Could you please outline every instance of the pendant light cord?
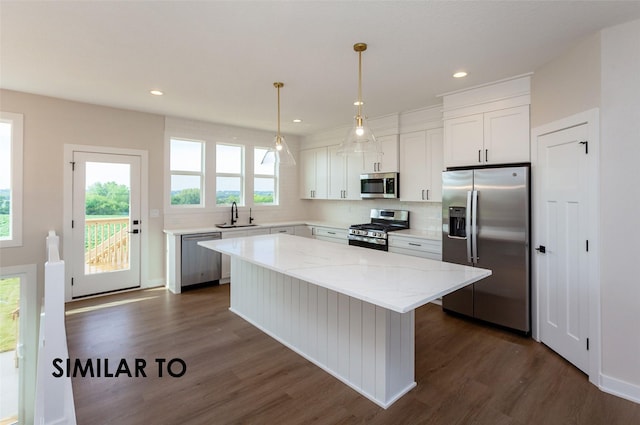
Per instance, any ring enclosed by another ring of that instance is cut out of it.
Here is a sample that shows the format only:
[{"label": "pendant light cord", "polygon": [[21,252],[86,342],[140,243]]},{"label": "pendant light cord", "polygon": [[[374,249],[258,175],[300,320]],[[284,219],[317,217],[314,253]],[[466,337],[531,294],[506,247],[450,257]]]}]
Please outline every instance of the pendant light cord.
[{"label": "pendant light cord", "polygon": [[362,117],[362,62],[362,53],[360,50],[358,53],[359,59],[359,63],[358,84],[358,116]]}]

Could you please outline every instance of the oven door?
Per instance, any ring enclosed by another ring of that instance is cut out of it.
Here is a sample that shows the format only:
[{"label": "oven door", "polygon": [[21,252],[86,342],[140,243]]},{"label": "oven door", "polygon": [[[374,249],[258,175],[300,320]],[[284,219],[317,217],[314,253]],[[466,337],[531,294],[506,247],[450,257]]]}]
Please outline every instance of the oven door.
[{"label": "oven door", "polygon": [[366,237],[356,236],[349,235],[348,245],[349,245],[362,247],[384,251],[388,251],[388,247],[387,243],[385,239],[371,238]]}]

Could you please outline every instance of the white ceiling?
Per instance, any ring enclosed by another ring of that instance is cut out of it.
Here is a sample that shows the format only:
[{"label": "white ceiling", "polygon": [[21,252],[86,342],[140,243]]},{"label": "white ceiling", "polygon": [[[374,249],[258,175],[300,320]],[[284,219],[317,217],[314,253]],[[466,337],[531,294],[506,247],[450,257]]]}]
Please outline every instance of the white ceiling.
[{"label": "white ceiling", "polygon": [[[290,134],[307,134],[350,123],[357,94],[357,56],[352,47],[355,42],[365,42],[370,46],[363,56],[363,95],[366,115],[373,117],[440,104],[439,94],[530,72],[602,28],[640,18],[640,1],[196,1],[111,1],[105,2],[85,1],[45,2],[0,0],[0,87],[4,88],[110,106],[266,130],[276,129],[276,91],[272,82],[281,80],[282,132]],[[470,74],[466,79],[454,80],[450,75],[461,68]],[[156,88],[166,92],[162,97],[151,96],[148,90]],[[292,124],[293,117],[305,120],[300,124]]]}]

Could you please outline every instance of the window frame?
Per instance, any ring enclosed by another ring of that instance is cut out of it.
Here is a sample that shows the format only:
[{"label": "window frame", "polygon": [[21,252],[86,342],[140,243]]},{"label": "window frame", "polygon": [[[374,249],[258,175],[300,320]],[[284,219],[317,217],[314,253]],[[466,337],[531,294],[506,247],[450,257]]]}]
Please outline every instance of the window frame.
[{"label": "window frame", "polygon": [[[252,202],[254,206],[269,207],[275,206],[279,206],[279,167],[274,162],[273,169],[273,174],[260,174],[256,173],[255,164],[255,160],[256,150],[260,149],[261,150],[268,151],[270,147],[261,146],[253,146],[254,163],[253,176],[253,187]],[[256,178],[267,179],[265,178],[273,179],[274,194],[273,195],[273,203],[254,203],[255,191],[255,182]]]},{"label": "window frame", "polygon": [[24,166],[23,159],[23,146],[24,118],[23,114],[0,111],[0,122],[10,123],[11,127],[11,138],[10,142],[11,156],[10,162],[11,166],[10,183],[11,197],[10,216],[10,233],[9,238],[4,239],[0,239],[0,248],[13,247],[19,247],[23,246],[23,170]]},{"label": "window frame", "polygon": [[[246,187],[246,151],[247,145],[234,143],[222,142],[215,142],[215,178],[214,205],[215,208],[227,208],[232,204],[219,204],[217,200],[217,194],[218,190],[217,183],[218,177],[240,177],[240,193],[239,200],[237,203],[238,206],[249,206],[246,195],[247,192]],[[240,173],[224,173],[218,172],[217,166],[218,154],[218,146],[227,146],[240,148]],[[253,205],[253,199],[252,197],[250,205]]]},{"label": "window frame", "polygon": [[[169,143],[168,168],[169,173],[168,192],[168,204],[169,208],[177,210],[188,209],[201,209],[206,208],[206,180],[205,176],[206,172],[206,141],[193,138],[176,136],[169,136]],[[200,143],[201,157],[200,172],[194,171],[177,170],[175,171],[171,169],[171,144],[173,140],[194,143]],[[200,176],[200,204],[172,204],[171,196],[171,180],[174,175],[179,176]]]}]

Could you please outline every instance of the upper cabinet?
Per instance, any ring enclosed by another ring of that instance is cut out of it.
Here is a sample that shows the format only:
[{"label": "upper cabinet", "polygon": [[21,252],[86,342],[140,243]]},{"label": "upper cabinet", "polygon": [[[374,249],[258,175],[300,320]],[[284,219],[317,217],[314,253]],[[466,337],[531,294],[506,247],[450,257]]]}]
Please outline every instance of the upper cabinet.
[{"label": "upper cabinet", "polygon": [[363,166],[362,156],[347,156],[338,154],[339,145],[333,145],[328,147],[328,192],[327,199],[348,199],[353,200],[360,199],[360,185],[359,174]]},{"label": "upper cabinet", "polygon": [[442,198],[442,181],[441,174],[443,170],[443,128],[437,128],[402,134],[400,138],[400,195],[401,201],[429,201],[440,202]]},{"label": "upper cabinet", "polygon": [[530,92],[530,76],[524,76],[454,93],[444,95],[443,111],[444,123],[444,167],[488,165],[524,162],[530,162],[530,120],[529,116]]},{"label": "upper cabinet", "polygon": [[322,147],[318,148],[300,150],[300,166],[299,170],[300,176],[300,196],[304,199],[326,199],[328,191],[328,152],[327,147]]},{"label": "upper cabinet", "polygon": [[365,173],[390,172],[396,172],[399,170],[398,153],[398,135],[377,136],[377,139],[380,143],[383,153],[382,155],[370,154],[364,155],[364,166],[362,172]]}]

